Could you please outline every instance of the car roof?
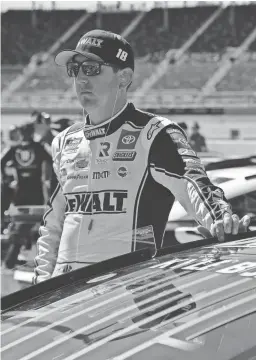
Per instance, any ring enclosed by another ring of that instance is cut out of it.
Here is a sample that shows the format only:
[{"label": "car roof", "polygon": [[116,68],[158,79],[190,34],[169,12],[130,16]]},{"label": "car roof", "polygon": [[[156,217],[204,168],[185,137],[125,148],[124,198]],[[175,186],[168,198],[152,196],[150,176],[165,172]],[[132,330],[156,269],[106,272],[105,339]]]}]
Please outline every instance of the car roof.
[{"label": "car roof", "polygon": [[252,155],[250,156],[243,157],[239,156],[230,156],[227,158],[221,159],[217,161],[213,161],[207,163],[205,167],[207,171],[210,170],[224,169],[228,168],[243,167],[256,164],[256,155]]},{"label": "car roof", "polygon": [[207,171],[207,173],[210,178],[223,177],[235,178],[239,176],[240,177],[244,177],[250,175],[256,175],[256,166],[254,165],[250,165],[252,166],[236,167],[223,169],[211,170]]},{"label": "car roof", "polygon": [[[227,199],[228,200],[232,199],[235,197],[251,192],[256,190],[256,176],[251,178],[250,176],[248,177],[238,178],[219,184],[218,186],[223,189],[225,195]],[[186,211],[178,201],[175,201],[168,218],[168,221],[176,221],[182,218],[187,215]]]},{"label": "car roof", "polygon": [[[249,234],[241,234],[233,236],[234,242],[216,243],[214,239],[207,239],[191,244],[184,244],[160,250],[155,259],[147,249],[125,255],[69,273],[2,298],[2,358],[15,360],[60,358],[68,360],[81,359],[111,360],[135,359],[166,359],[175,358],[186,360],[196,360],[216,359],[216,352],[219,360],[231,358],[255,346],[256,316],[255,308],[256,294],[256,231]],[[103,271],[105,265],[108,271]]]}]

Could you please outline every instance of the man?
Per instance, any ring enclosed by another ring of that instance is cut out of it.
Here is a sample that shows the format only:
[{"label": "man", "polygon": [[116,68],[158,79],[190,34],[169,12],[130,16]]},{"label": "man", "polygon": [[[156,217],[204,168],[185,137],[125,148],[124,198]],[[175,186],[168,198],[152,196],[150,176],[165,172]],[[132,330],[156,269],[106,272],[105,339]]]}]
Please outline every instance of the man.
[{"label": "man", "polygon": [[76,268],[148,246],[155,251],[161,247],[166,223],[175,198],[194,216],[203,229],[222,240],[225,233],[236,233],[240,230],[246,231],[249,224],[249,216],[240,219],[233,215],[221,189],[213,186],[206,175],[204,168],[196,154],[191,148],[182,129],[175,123],[165,118],[137,110],[133,104],[127,102],[127,90],[132,82],[134,67],[134,56],[130,45],[121,36],[100,30],[93,30],[83,36],[79,41],[75,50],[64,50],[56,56],[55,61],[58,65],[66,67],[67,74],[74,79],[78,99],[87,115],[84,124],[75,124],[55,137],[52,146],[54,169],[58,179],[56,186],[50,201],[50,207],[44,218],[44,224],[41,228],[36,259],[35,284]]},{"label": "man", "polygon": [[[11,161],[16,174],[14,181],[16,184],[13,197],[12,201],[15,206],[40,205],[46,204],[48,200],[48,191],[45,189],[48,179],[45,175],[44,171],[45,163],[51,164],[51,157],[41,144],[38,143],[33,140],[34,128],[34,123],[29,123],[20,127],[21,139],[22,139],[21,143],[7,148],[1,159],[1,166],[2,174],[5,175],[6,169],[6,164]],[[11,246],[5,259],[6,268],[13,268],[17,261],[17,257],[22,243],[22,239],[28,239],[26,244],[27,248],[31,248],[30,237],[30,231],[32,226],[34,225],[19,223],[15,228],[11,235]]]},{"label": "man", "polygon": [[47,150],[51,153],[51,146],[54,136],[52,132],[51,125],[51,118],[49,114],[44,112],[33,111],[31,115],[32,122],[34,123],[34,130],[35,134],[34,139],[44,145]]},{"label": "man", "polygon": [[199,128],[200,128],[197,122],[195,122],[192,128],[192,133],[189,139],[189,142],[193,150],[197,152],[206,152],[207,150],[207,148],[204,136],[202,136],[199,132]]},{"label": "man", "polygon": [[[3,230],[5,225],[4,222],[4,213],[9,207],[12,201],[17,182],[17,174],[13,166],[13,161],[9,159],[2,168],[1,185],[1,229]],[[16,126],[11,126],[8,130],[8,142],[13,146],[18,144],[20,139],[20,129]],[[3,148],[3,143],[1,150],[2,154],[5,154],[6,150],[8,147],[6,143],[5,143]]]},{"label": "man", "polygon": [[16,178],[17,184],[16,192],[13,200],[15,205],[41,205],[48,202],[48,198],[43,197],[43,190],[44,184],[47,179],[43,177],[42,168],[43,163],[46,162],[51,163],[51,156],[43,146],[33,140],[34,126],[31,122],[20,127],[20,130],[22,139],[20,143],[6,148],[1,159],[1,169],[3,174],[5,174],[5,169],[7,162],[12,161],[15,170],[17,174]]},{"label": "man", "polygon": [[55,137],[58,133],[60,133],[61,132],[72,125],[73,123],[74,125],[74,121],[68,118],[61,118],[51,123],[51,130]]}]

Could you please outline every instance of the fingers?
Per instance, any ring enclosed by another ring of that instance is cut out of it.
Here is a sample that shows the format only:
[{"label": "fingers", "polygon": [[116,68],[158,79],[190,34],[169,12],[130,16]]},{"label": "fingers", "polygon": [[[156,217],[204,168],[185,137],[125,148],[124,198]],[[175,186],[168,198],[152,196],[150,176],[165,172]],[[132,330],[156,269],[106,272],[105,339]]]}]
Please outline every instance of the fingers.
[{"label": "fingers", "polygon": [[234,235],[239,233],[237,232],[246,232],[250,223],[250,217],[246,214],[240,221],[238,215],[234,214],[225,213],[222,220],[215,221],[212,225],[211,228],[211,233],[213,237],[217,237],[219,241],[224,241],[225,237],[225,234],[232,234]]},{"label": "fingers", "polygon": [[237,234],[239,230],[239,219],[238,215],[234,214],[232,216],[233,221],[232,230],[232,234]]},{"label": "fingers", "polygon": [[240,220],[239,225],[239,231],[242,232],[247,232],[248,230],[248,228],[250,224],[250,216],[246,215]]},{"label": "fingers", "polygon": [[222,242],[223,240],[224,242],[224,236],[225,232],[224,231],[224,227],[222,222],[221,222],[217,224],[216,229],[216,233],[218,240]]},{"label": "fingers", "polygon": [[212,224],[211,229],[211,233],[213,237],[217,237],[219,241],[224,241],[224,229],[223,220],[219,220]]},{"label": "fingers", "polygon": [[224,215],[223,219],[224,231],[225,233],[230,234],[231,234],[232,230],[232,218],[231,214],[226,212]]},{"label": "fingers", "polygon": [[200,225],[197,227],[198,232],[204,237],[207,238],[211,237],[211,234],[209,230],[204,227]]}]

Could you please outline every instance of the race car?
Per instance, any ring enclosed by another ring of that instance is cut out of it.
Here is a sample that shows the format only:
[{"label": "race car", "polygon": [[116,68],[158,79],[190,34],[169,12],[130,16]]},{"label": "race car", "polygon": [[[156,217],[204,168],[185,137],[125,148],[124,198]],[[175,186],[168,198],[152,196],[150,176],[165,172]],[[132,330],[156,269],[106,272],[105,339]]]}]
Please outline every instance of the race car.
[{"label": "race car", "polygon": [[[251,216],[250,230],[256,230],[256,168],[252,175],[238,177],[225,182],[221,182],[218,186],[223,189],[226,197],[232,207],[232,211],[241,217],[247,214]],[[169,216],[163,242],[163,246],[169,246],[176,243],[184,243],[196,240],[201,237],[203,240],[203,236],[197,230],[198,225],[194,219],[188,214],[177,200],[174,204]]]},{"label": "race car", "polygon": [[150,249],[144,249],[88,266],[46,281],[2,298],[1,355],[2,360],[27,360],[31,359],[42,360],[56,359],[67,360],[81,359],[86,360],[125,360],[157,359],[164,360],[176,359],[183,360],[247,360],[255,358],[256,350],[255,334],[256,330],[256,231],[228,237],[227,242],[219,243],[213,238],[162,249],[153,258]]},{"label": "race car", "polygon": [[215,185],[238,178],[244,178],[244,177],[256,174],[256,156],[250,156],[248,157],[234,157],[218,161],[207,163],[205,167],[207,174],[210,179]]}]

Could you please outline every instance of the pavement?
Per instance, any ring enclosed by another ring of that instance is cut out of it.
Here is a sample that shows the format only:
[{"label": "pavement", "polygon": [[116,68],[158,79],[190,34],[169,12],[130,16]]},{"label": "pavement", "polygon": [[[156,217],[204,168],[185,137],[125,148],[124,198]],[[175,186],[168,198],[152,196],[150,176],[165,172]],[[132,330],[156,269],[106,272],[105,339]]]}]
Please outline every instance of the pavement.
[{"label": "pavement", "polygon": [[33,244],[32,249],[28,251],[26,250],[22,250],[19,256],[19,260],[26,260],[26,264],[24,265],[17,266],[13,269],[6,269],[2,261],[0,270],[1,274],[1,297],[20,290],[24,288],[28,287],[32,285],[32,280],[34,265],[34,258],[36,254],[36,246],[37,245]]}]

